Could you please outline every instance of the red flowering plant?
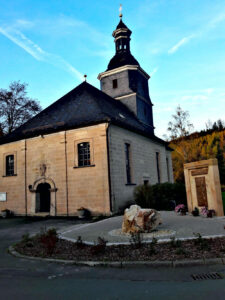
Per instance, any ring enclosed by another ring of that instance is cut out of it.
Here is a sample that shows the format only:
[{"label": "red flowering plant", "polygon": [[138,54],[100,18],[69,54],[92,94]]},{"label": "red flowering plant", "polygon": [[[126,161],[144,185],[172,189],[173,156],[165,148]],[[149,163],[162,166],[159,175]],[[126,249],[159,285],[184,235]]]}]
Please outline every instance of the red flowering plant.
[{"label": "red flowering plant", "polygon": [[187,210],[185,205],[184,204],[180,204],[175,207],[175,212],[182,215],[186,215]]}]

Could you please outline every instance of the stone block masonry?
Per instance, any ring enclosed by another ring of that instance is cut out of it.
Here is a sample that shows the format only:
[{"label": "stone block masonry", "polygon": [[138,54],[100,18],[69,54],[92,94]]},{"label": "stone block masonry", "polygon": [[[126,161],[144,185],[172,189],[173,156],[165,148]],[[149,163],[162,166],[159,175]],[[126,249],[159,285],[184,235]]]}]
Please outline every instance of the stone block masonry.
[{"label": "stone block masonry", "polygon": [[[110,207],[108,177],[107,144],[106,134],[107,124],[101,124],[92,126],[45,135],[6,144],[0,146],[0,155],[1,159],[0,170],[1,177],[0,182],[0,192],[7,192],[7,201],[0,201],[0,210],[7,208],[11,210],[17,215],[36,215],[36,190],[39,183],[47,183],[51,186],[50,195],[50,215],[64,216],[77,214],[77,209],[84,207],[89,209],[95,214],[110,214]],[[91,159],[91,166],[80,168],[77,164],[77,143],[87,141],[90,143]],[[15,160],[14,176],[5,176],[5,156],[9,154],[14,154]]]},{"label": "stone block masonry", "polygon": [[[133,200],[133,192],[136,185],[142,184],[147,181],[151,184],[158,183],[158,178],[156,162],[156,151],[160,154],[159,160],[160,182],[173,182],[173,174],[172,167],[171,152],[166,150],[165,146],[136,133],[127,130],[116,126],[111,125],[109,128],[109,149],[111,181],[111,196],[113,208],[113,211],[118,211],[120,207],[122,207],[129,201]],[[126,171],[125,143],[130,144],[130,163],[132,184],[127,184]],[[167,157],[168,161],[169,170],[167,170]]]}]

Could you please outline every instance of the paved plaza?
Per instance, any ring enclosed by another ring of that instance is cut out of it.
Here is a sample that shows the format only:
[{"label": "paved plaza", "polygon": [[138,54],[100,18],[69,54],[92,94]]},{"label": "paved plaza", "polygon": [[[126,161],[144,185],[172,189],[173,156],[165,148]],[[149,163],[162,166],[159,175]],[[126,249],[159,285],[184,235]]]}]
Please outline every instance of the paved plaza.
[{"label": "paved plaza", "polygon": [[[193,217],[192,215],[181,216],[172,211],[161,211],[161,214],[163,223],[159,227],[158,231],[156,231],[151,234],[144,234],[144,240],[151,240],[153,236],[157,237],[159,241],[168,240],[171,236],[175,236],[175,238],[183,239],[190,238],[194,237],[194,233],[200,233],[204,237],[225,235],[225,217],[221,217],[207,218],[201,216],[197,217]],[[123,216],[117,216],[111,218],[105,219],[95,223],[81,224],[70,226],[65,230],[60,230],[61,237],[70,240],[75,241],[79,235],[81,236],[83,241],[89,243],[93,243],[97,241],[98,237],[101,237],[105,239],[110,243],[129,243],[130,237],[129,235],[123,235],[115,234],[121,229]]]}]

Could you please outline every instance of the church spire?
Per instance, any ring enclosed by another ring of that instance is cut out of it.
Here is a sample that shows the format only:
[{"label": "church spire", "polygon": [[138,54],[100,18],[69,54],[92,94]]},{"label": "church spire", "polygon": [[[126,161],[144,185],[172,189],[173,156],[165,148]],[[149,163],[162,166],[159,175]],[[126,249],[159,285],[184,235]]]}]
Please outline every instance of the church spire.
[{"label": "church spire", "polygon": [[114,37],[115,47],[115,52],[116,52],[113,58],[109,62],[107,70],[111,70],[125,65],[134,65],[139,66],[139,64],[137,60],[131,55],[130,47],[130,43],[132,31],[125,25],[122,19],[122,4],[119,9],[120,13],[119,14],[120,20],[115,30],[113,31],[112,36]]}]

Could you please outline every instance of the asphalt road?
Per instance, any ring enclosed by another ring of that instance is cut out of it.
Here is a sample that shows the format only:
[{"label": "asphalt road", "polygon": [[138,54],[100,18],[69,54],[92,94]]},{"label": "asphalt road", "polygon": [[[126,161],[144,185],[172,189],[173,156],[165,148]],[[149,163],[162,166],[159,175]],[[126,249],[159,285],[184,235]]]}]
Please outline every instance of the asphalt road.
[{"label": "asphalt road", "polygon": [[225,277],[225,265],[221,265],[177,268],[154,268],[146,267],[134,268],[130,267],[121,269],[117,268],[91,267],[81,267],[70,265],[42,262],[16,258],[7,253],[7,248],[21,238],[22,234],[29,232],[31,233],[39,231],[40,227],[49,227],[53,226],[59,229],[63,229],[77,222],[69,220],[56,220],[34,221],[16,218],[18,219],[5,220],[0,219],[0,300],[39,299],[102,299],[191,299],[225,299],[225,279],[193,281],[191,274],[218,272]]}]

